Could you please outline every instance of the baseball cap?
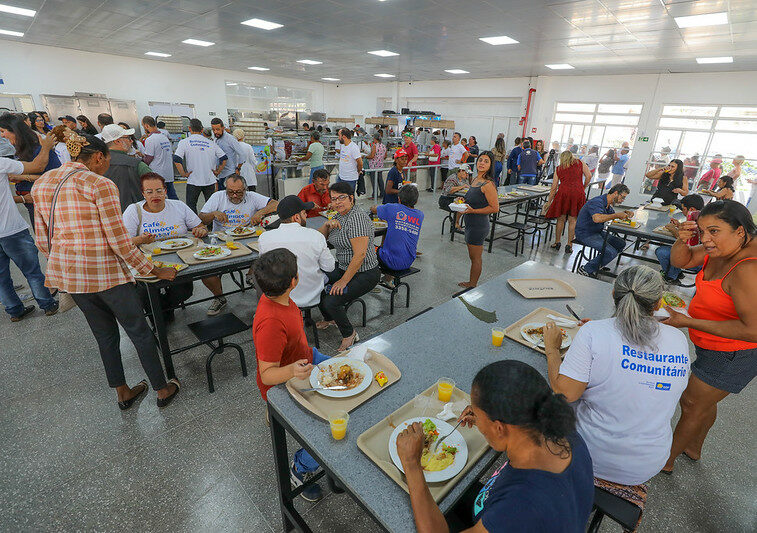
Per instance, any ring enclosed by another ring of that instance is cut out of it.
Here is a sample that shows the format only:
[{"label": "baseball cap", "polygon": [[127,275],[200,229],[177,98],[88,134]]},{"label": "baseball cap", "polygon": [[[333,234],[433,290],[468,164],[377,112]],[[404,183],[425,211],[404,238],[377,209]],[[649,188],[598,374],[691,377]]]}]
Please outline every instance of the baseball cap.
[{"label": "baseball cap", "polygon": [[469,174],[470,174],[473,172],[468,164],[461,164],[457,169],[458,172],[462,170]]},{"label": "baseball cap", "polygon": [[312,202],[303,202],[297,195],[288,195],[278,202],[277,213],[281,220],[287,219],[304,210],[306,211],[313,209],[315,204]]},{"label": "baseball cap", "polygon": [[135,129],[124,129],[117,124],[110,124],[103,127],[100,134],[100,137],[106,144],[112,142],[125,136],[129,136],[135,133]]},{"label": "baseball cap", "polygon": [[406,132],[402,135],[406,137],[411,137],[412,139],[412,133],[408,132]]},{"label": "baseball cap", "polygon": [[722,164],[722,159],[719,158],[715,158],[711,160],[711,163],[718,164]]},{"label": "baseball cap", "polygon": [[73,116],[69,115],[65,115],[65,116],[58,117],[59,122],[60,121],[65,120],[72,122],[76,122],[76,120]]},{"label": "baseball cap", "polygon": [[397,149],[394,154],[394,159],[396,159],[400,157],[406,156],[408,155],[406,151],[402,148]]}]

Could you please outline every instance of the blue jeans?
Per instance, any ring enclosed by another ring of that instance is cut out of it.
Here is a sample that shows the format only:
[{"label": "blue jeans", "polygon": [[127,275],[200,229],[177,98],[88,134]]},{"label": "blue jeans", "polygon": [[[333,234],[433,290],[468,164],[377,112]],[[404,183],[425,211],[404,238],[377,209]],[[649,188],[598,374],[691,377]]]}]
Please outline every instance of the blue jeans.
[{"label": "blue jeans", "polygon": [[24,305],[14,289],[10,271],[10,260],[14,262],[21,271],[27,280],[34,296],[39,305],[43,310],[47,310],[54,306],[56,302],[49,290],[45,285],[45,277],[41,270],[38,255],[38,251],[28,230],[26,229],[9,236],[0,238],[0,300],[3,304],[7,313],[12,316],[19,316],[24,309]]},{"label": "blue jeans", "polygon": [[[591,274],[598,272],[600,268],[612,262],[623,249],[625,244],[624,240],[614,235],[607,236],[607,244],[603,254],[599,253],[596,257],[587,262],[584,267],[585,271]],[[605,238],[606,231],[578,238],[580,242],[600,252],[601,252]]]},{"label": "blue jeans", "polygon": [[312,183],[313,181],[313,176],[315,171],[320,169],[324,169],[325,167],[323,165],[319,166],[311,167],[310,172],[309,179],[309,183]]},{"label": "blue jeans", "polygon": [[[677,279],[682,271],[683,270],[672,266],[670,260],[672,247],[668,246],[659,246],[655,251],[655,255],[656,255],[663,271],[669,279]],[[701,266],[694,269],[697,273],[701,270]]]},{"label": "blue jeans", "polygon": [[537,176],[535,175],[519,175],[517,179],[517,184],[521,184],[536,185],[537,183]]},{"label": "blue jeans", "polygon": [[179,198],[176,192],[176,190],[173,182],[166,182],[165,187],[166,185],[167,197],[170,199],[178,200]]},{"label": "blue jeans", "polygon": [[[299,449],[294,455],[294,467],[297,472],[301,474],[316,471],[319,467],[319,465],[305,449]],[[328,360],[329,358],[320,352],[317,348],[313,347],[312,349],[313,357],[312,364],[317,365],[324,361]]]}]

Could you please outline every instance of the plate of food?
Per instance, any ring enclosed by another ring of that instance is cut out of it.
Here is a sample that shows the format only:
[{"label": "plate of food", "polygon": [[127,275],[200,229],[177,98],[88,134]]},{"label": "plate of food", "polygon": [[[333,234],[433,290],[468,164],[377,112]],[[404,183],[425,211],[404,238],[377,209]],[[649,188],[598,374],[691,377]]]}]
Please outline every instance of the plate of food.
[{"label": "plate of food", "polygon": [[234,237],[244,237],[256,234],[256,228],[248,226],[243,227],[237,227],[226,231],[227,235]]},{"label": "plate of food", "polygon": [[679,294],[669,291],[664,291],[662,297],[662,304],[659,310],[655,311],[654,316],[661,319],[667,319],[670,315],[665,308],[665,306],[669,306],[675,311],[689,316],[687,309],[689,302]]},{"label": "plate of food", "polygon": [[381,220],[373,220],[373,223],[374,229],[387,229],[389,224],[385,221]]},{"label": "plate of food", "polygon": [[195,259],[205,260],[223,257],[227,256],[231,254],[231,250],[226,247],[216,246],[204,246],[192,255]]},{"label": "plate of food", "polygon": [[438,438],[449,433],[453,430],[453,426],[446,422],[436,418],[428,417],[416,417],[405,420],[396,426],[389,439],[389,454],[396,467],[405,474],[397,452],[397,441],[398,435],[413,423],[418,422],[423,425],[424,435],[424,445],[421,460],[424,476],[427,482],[441,482],[452,478],[461,472],[467,462],[468,456],[468,449],[465,440],[458,430],[453,431],[432,454],[431,449]]},{"label": "plate of food", "polygon": [[316,366],[310,374],[310,381],[311,387],[323,387],[346,386],[346,389],[334,390],[318,390],[317,392],[325,396],[335,398],[344,398],[354,396],[369,388],[372,380],[372,369],[363,361],[347,357],[333,357]]},{"label": "plate of food", "polygon": [[628,226],[634,228],[635,228],[641,225],[641,223],[635,220],[625,219],[615,219],[611,222],[614,224]]},{"label": "plate of food", "polygon": [[188,238],[174,238],[169,240],[160,241],[157,245],[161,250],[166,251],[173,251],[183,249],[190,247],[194,245],[194,239]]},{"label": "plate of food", "polygon": [[163,268],[174,268],[178,272],[188,268],[188,265],[183,263],[172,263],[160,261],[153,261],[156,267]]},{"label": "plate of food", "polygon": [[449,208],[451,211],[458,212],[464,212],[469,208],[468,204],[464,203],[453,202],[449,204]]},{"label": "plate of food", "polygon": [[[521,327],[520,333],[524,339],[535,346],[544,347],[543,330],[545,323],[527,323]],[[571,337],[564,328],[560,328],[562,335],[562,343],[560,348],[564,349],[571,345],[572,339]]]}]

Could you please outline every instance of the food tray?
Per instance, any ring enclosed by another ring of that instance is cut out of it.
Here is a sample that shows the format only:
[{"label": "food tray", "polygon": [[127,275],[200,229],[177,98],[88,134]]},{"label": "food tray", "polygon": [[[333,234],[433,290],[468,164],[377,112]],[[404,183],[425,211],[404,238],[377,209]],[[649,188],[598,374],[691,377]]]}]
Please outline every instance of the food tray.
[{"label": "food tray", "polygon": [[577,295],[576,290],[569,284],[562,280],[551,278],[516,278],[507,280],[510,286],[526,298],[575,298]]},{"label": "food tray", "polygon": [[[437,387],[435,383],[419,395],[361,434],[357,440],[358,448],[405,491],[409,493],[406,479],[390,458],[388,445],[390,436],[399,423],[413,417],[433,417],[442,410],[444,404],[437,397]],[[465,440],[468,447],[468,461],[462,471],[454,477],[444,482],[427,483],[433,498],[437,502],[444,498],[484,455],[489,447],[483,435],[475,428],[468,428],[461,425],[458,430]],[[455,387],[453,391],[451,401],[461,405],[470,405],[470,395]],[[456,409],[458,416],[463,409]]]},{"label": "food tray", "polygon": [[670,210],[670,206],[661,205],[653,204],[650,203],[645,206],[644,209],[653,210],[663,212],[667,212]]},{"label": "food tray", "polygon": [[161,242],[157,240],[151,243],[146,243],[139,246],[139,248],[143,253],[150,254],[154,257],[155,256],[171,254],[177,253],[180,251],[185,251],[190,250],[195,251],[200,240],[190,235],[178,237],[172,237],[169,239],[164,239],[167,240],[178,238],[187,238],[195,240],[195,245],[181,250],[166,250],[160,249],[160,251],[156,253],[154,250],[159,248],[158,243]]},{"label": "food tray", "polygon": [[[505,329],[505,336],[517,342],[546,355],[545,349],[534,345],[523,338],[520,332],[522,326],[532,322],[546,322],[550,320],[546,316],[550,314],[575,322],[575,318],[555,311],[547,308],[542,307],[533,311]],[[562,328],[574,339],[580,327]],[[568,348],[560,349],[560,354],[564,355]]]},{"label": "food tray", "polygon": [[664,225],[658,227],[653,230],[653,232],[664,235],[668,236],[673,237],[673,235]]},{"label": "food tray", "polygon": [[[389,387],[401,378],[401,373],[395,364],[384,355],[368,348],[366,355],[366,362],[372,371],[370,387],[357,395],[345,398],[329,398],[315,391],[303,393],[299,390],[312,387],[309,380],[300,380],[293,378],[286,382],[286,387],[293,399],[306,409],[321,419],[326,420],[329,412],[340,410],[350,412],[371,398]],[[378,371],[383,371],[388,379],[387,383],[381,388],[374,378]],[[340,355],[349,356],[349,352]]]},{"label": "food tray", "polygon": [[[195,258],[193,254],[197,251],[198,247],[193,247],[177,251],[177,255],[186,263],[189,265],[195,265],[204,264],[216,261],[230,259],[236,257],[252,254],[252,250],[243,244],[237,243],[239,247],[235,250],[230,250],[231,254],[226,256],[207,259],[202,260]],[[222,242],[219,246],[226,246]]]},{"label": "food tray", "polygon": [[549,191],[552,188],[548,186],[536,185],[527,185],[523,186],[516,186],[516,189],[524,190],[534,192],[541,193]]}]

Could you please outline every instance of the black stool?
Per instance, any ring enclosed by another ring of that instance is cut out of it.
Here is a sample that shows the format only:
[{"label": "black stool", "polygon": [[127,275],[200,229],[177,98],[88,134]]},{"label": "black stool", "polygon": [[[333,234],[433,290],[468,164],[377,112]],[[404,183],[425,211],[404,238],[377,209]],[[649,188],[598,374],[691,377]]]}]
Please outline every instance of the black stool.
[{"label": "black stool", "polygon": [[641,508],[634,504],[601,488],[595,487],[595,493],[594,506],[595,512],[588,529],[586,533],[595,533],[599,531],[600,525],[604,517],[607,516],[619,524],[626,530],[633,531],[642,513]]},{"label": "black stool", "polygon": [[318,307],[318,304],[306,307],[301,307],[300,309],[302,313],[304,325],[306,327],[312,327],[312,329],[314,340],[314,346],[319,349],[320,348],[319,343],[318,330],[316,326],[316,322],[312,319],[312,310]]},{"label": "black stool", "polygon": [[[237,316],[232,313],[226,313],[197,322],[188,325],[188,327],[201,343],[206,344],[213,349],[206,359],[206,369],[209,392],[214,393],[214,388],[211,364],[214,357],[219,353],[223,352],[227,347],[236,349],[239,354],[242,371],[242,375],[246,377],[248,373],[244,353],[242,349],[238,344],[232,343],[225,343],[223,338],[249,330],[250,327],[240,320]],[[217,345],[213,343],[217,341]]]},{"label": "black stool", "polygon": [[407,277],[421,271],[417,268],[411,267],[407,269],[399,271],[392,270],[380,265],[380,270],[382,274],[395,277],[392,283],[380,281],[379,285],[390,290],[390,315],[394,313],[395,301],[395,297],[398,293],[400,287],[403,286],[406,288],[406,308],[409,308],[410,298],[410,286],[406,283],[402,281],[402,278]]},{"label": "black stool", "polygon": [[577,268],[581,266],[583,262],[594,258],[599,252],[595,249],[588,246],[582,243],[578,239],[574,239],[573,244],[581,247],[579,251],[574,260],[571,271],[575,273]]},{"label": "black stool", "polygon": [[348,303],[345,308],[348,311],[353,304],[358,303],[362,306],[362,327],[366,327],[367,317],[367,309],[366,302],[361,298],[356,298]]}]

